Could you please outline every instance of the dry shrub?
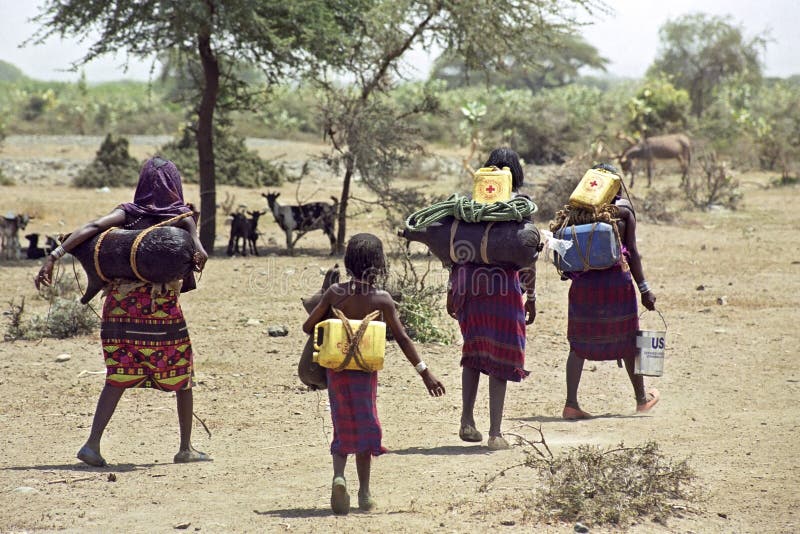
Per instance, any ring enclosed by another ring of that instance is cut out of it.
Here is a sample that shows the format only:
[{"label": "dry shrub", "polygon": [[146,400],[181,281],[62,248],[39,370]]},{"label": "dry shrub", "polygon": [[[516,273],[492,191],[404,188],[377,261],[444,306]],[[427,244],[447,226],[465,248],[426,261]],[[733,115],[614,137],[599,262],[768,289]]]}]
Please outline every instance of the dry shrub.
[{"label": "dry shrub", "polygon": [[410,337],[419,342],[436,342],[450,344],[453,340],[452,333],[438,325],[445,317],[442,295],[447,291],[446,284],[440,280],[435,280],[433,274],[434,265],[440,262],[434,258],[428,260],[424,270],[419,270],[414,264],[404,245],[398,240],[394,251],[390,255],[392,259],[390,275],[386,282],[386,289],[396,301],[400,320]]},{"label": "dry shrub", "polygon": [[[587,170],[592,164],[582,160],[573,160],[561,166],[536,167],[536,180],[526,179],[527,182],[536,182],[543,185],[538,186],[536,195],[531,195],[538,208],[536,216],[536,221],[544,223],[553,219],[558,211],[567,203],[571,194]],[[530,169],[526,169],[526,175],[532,175]],[[521,191],[526,192],[526,188],[524,185]]]},{"label": "dry shrub", "polygon": [[626,447],[621,443],[615,447],[602,448],[594,445],[584,445],[568,449],[557,455],[553,455],[540,428],[524,424],[519,426],[537,431],[540,438],[533,440],[507,431],[506,436],[514,436],[524,448],[525,460],[520,464],[510,466],[487,480],[478,491],[487,491],[492,483],[511,469],[525,467],[532,468],[542,482],[534,491],[532,499],[525,503],[524,519],[531,522],[579,522],[595,526],[609,524],[624,526],[648,519],[665,524],[670,517],[679,516],[701,497],[695,482],[695,475],[686,459],[673,461],[663,455],[656,442],[650,441],[640,446]]},{"label": "dry shrub", "polygon": [[80,303],[75,281],[67,275],[56,277],[52,285],[41,290],[40,296],[48,302],[48,311],[44,314],[34,314],[29,317],[24,316],[25,301],[23,296],[19,305],[12,300],[9,304],[9,311],[5,314],[10,318],[4,336],[4,341],[25,340],[35,340],[47,337],[61,339],[93,333],[97,327],[98,321],[96,313],[88,306]]},{"label": "dry shrub", "polygon": [[691,484],[695,477],[686,459],[674,462],[665,457],[660,451],[657,443],[650,441],[639,447],[626,447],[621,444],[617,447],[605,449],[590,444],[571,449],[547,463],[537,462],[535,466],[544,482],[544,488],[537,493],[534,499],[532,512],[539,518],[573,522],[578,521],[595,525],[607,524],[624,525],[646,518],[665,524],[669,517],[686,508],[685,503],[693,501],[697,496]]},{"label": "dry shrub", "polygon": [[693,207],[701,209],[708,209],[715,205],[735,210],[742,198],[738,180],[734,179],[733,175],[725,161],[721,161],[715,152],[710,152],[700,156],[700,164],[704,176],[689,175],[683,185],[686,198]]}]

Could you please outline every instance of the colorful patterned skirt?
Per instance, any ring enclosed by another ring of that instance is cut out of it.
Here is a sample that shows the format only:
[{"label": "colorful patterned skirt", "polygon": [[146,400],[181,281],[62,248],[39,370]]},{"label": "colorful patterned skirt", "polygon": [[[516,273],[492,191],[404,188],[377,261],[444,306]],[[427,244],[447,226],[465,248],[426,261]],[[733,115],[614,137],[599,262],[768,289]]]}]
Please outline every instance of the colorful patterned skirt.
[{"label": "colorful patterned skirt", "polygon": [[370,452],[373,457],[388,452],[382,445],[382,431],[377,412],[376,398],[377,392],[377,372],[368,373],[360,371],[348,370],[337,372],[327,369],[327,382],[333,427],[333,440],[330,447],[331,453],[343,456],[350,454]]},{"label": "colorful patterned skirt", "polygon": [[151,284],[111,284],[105,300],[102,314],[101,337],[107,371],[106,384],[122,388],[148,387],[166,391],[188,390],[192,387],[193,367],[192,347],[187,328],[178,300],[180,286],[164,287],[160,284],[156,284],[157,292]]},{"label": "colorful patterned skirt", "polygon": [[636,293],[627,262],[608,269],[583,273],[573,279],[569,292],[568,321],[568,337],[570,348],[578,357],[596,361],[622,359],[636,355],[636,332],[638,328],[638,310]]},{"label": "colorful patterned skirt", "polygon": [[455,266],[451,275],[451,292],[463,340],[461,365],[474,369],[493,377],[517,382],[528,376],[529,372],[524,369],[526,336],[525,313],[517,270],[488,266],[477,266],[468,264]]}]

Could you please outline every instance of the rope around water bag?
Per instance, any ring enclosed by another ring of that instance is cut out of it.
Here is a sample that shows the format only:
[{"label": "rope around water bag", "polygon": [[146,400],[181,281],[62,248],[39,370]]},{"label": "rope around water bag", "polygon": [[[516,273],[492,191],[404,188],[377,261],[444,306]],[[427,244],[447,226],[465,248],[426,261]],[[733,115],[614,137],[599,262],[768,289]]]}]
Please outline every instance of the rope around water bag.
[{"label": "rope around water bag", "polygon": [[411,230],[417,230],[425,228],[447,217],[451,216],[460,221],[471,223],[513,221],[519,222],[537,211],[538,207],[533,201],[525,197],[517,197],[505,202],[496,202],[489,204],[479,203],[465,196],[454,194],[446,200],[439,202],[415,212],[408,217],[405,222],[406,227]]}]

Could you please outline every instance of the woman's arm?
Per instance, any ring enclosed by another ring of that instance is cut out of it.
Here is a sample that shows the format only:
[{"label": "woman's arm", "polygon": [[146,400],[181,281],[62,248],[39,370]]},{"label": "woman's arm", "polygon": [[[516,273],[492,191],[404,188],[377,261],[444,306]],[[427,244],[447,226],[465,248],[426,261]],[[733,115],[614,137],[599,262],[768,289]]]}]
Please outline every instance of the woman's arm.
[{"label": "woman's arm", "polygon": [[196,224],[194,217],[185,217],[179,221],[177,226],[189,232],[192,237],[195,249],[194,261],[197,270],[202,271],[208,258],[208,255],[200,241]]},{"label": "woman's arm", "polygon": [[125,221],[125,213],[123,210],[116,208],[106,215],[85,224],[71,233],[65,241],[58,248],[45,258],[45,262],[38,274],[35,280],[36,289],[39,289],[40,285],[48,286],[51,282],[53,268],[56,262],[63,254],[71,251],[83,242],[108,229],[115,226],[121,226]]},{"label": "woman's arm", "polygon": [[393,300],[387,292],[381,299],[380,304],[380,310],[396,341],[409,362],[413,365],[422,378],[430,394],[437,397],[445,394],[445,389],[443,385],[420,358],[412,341],[408,335],[400,320]]},{"label": "woman's arm", "polygon": [[526,324],[531,324],[535,321],[536,313],[536,263],[534,262],[533,264],[519,271],[521,285],[527,296],[525,306]]},{"label": "woman's arm", "polygon": [[620,236],[623,244],[627,249],[629,254],[629,258],[628,262],[630,267],[631,273],[640,291],[642,304],[647,310],[653,310],[655,306],[656,297],[645,280],[641,258],[637,248],[636,235],[636,219],[634,213],[626,200],[618,204],[620,216],[624,222],[625,228],[624,235]]}]

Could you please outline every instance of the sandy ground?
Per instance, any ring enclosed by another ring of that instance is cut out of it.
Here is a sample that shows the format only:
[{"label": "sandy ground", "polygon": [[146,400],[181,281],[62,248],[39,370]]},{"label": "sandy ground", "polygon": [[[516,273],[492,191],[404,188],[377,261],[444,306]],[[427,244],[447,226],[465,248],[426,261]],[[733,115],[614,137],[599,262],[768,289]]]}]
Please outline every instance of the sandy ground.
[{"label": "sandy ground", "polygon": [[[194,445],[212,455],[215,462],[187,466],[170,463],[179,443],[174,396],[148,390],[126,392],[101,445],[110,468],[89,468],[74,458],[87,435],[103,379],[98,333],[74,339],[0,343],[0,531],[129,532],[280,532],[284,531],[455,532],[482,531],[569,532],[573,524],[533,524],[522,521],[526,504],[539,484],[532,469],[515,469],[481,493],[478,488],[486,478],[524,459],[522,446],[491,454],[484,444],[466,444],[457,439],[460,395],[459,345],[420,345],[421,354],[449,389],[444,399],[428,398],[422,382],[392,342],[377,394],[388,454],[374,461],[372,483],[379,511],[334,518],[329,509],[331,428],[326,394],[306,391],[296,378],[296,363],[304,338],[299,326],[305,315],[299,299],[319,287],[322,270],[333,264],[321,232],[302,239],[298,256],[290,257],[268,239],[284,242],[279,228],[267,214],[259,227],[264,232],[261,257],[211,258],[197,290],[181,298],[196,351],[195,411],[207,424],[212,437],[196,424]],[[675,225],[639,224],[639,241],[646,272],[668,324],[665,375],[646,382],[659,388],[664,399],[649,415],[636,416],[627,376],[613,362],[587,366],[580,391],[582,406],[599,417],[579,423],[562,421],[567,288],[550,265],[540,266],[537,321],[528,331],[527,381],[509,386],[503,430],[535,437],[529,425],[539,426],[554,453],[582,443],[635,445],[654,439],[671,459],[689,458],[706,497],[663,526],[647,520],[621,529],[633,532],[792,532],[800,528],[800,483],[798,334],[800,296],[800,226],[793,204],[799,197],[797,188],[765,188],[767,175],[746,175],[743,207],[733,212],[685,213]],[[37,213],[28,230],[46,233],[68,230],[130,198],[131,190],[80,191],[46,180],[0,188],[0,212],[25,209]],[[12,138],[1,155],[6,166],[44,155],[86,162],[96,148],[59,139],[18,142]],[[0,262],[0,302],[25,297],[30,312],[47,312],[32,285],[39,261]],[[251,209],[264,207],[260,192],[220,188],[220,199],[228,190]],[[480,431],[488,431],[488,390],[483,379],[476,408]],[[335,180],[305,185],[320,200],[338,192]],[[360,216],[350,230],[379,229],[380,216],[373,213]],[[290,335],[272,339],[265,332],[273,324],[287,324]],[[357,481],[352,460],[347,472],[354,501]],[[220,216],[218,248],[227,242],[227,228]],[[153,145],[133,143],[134,154],[144,157]],[[656,189],[676,184],[677,176],[656,180]],[[189,185],[186,197],[197,202],[197,188]],[[643,324],[658,327],[657,317],[645,315]],[[294,185],[282,187],[285,196],[295,195]],[[72,357],[64,363],[54,361],[63,352]],[[615,530],[597,526],[592,532]]]}]

